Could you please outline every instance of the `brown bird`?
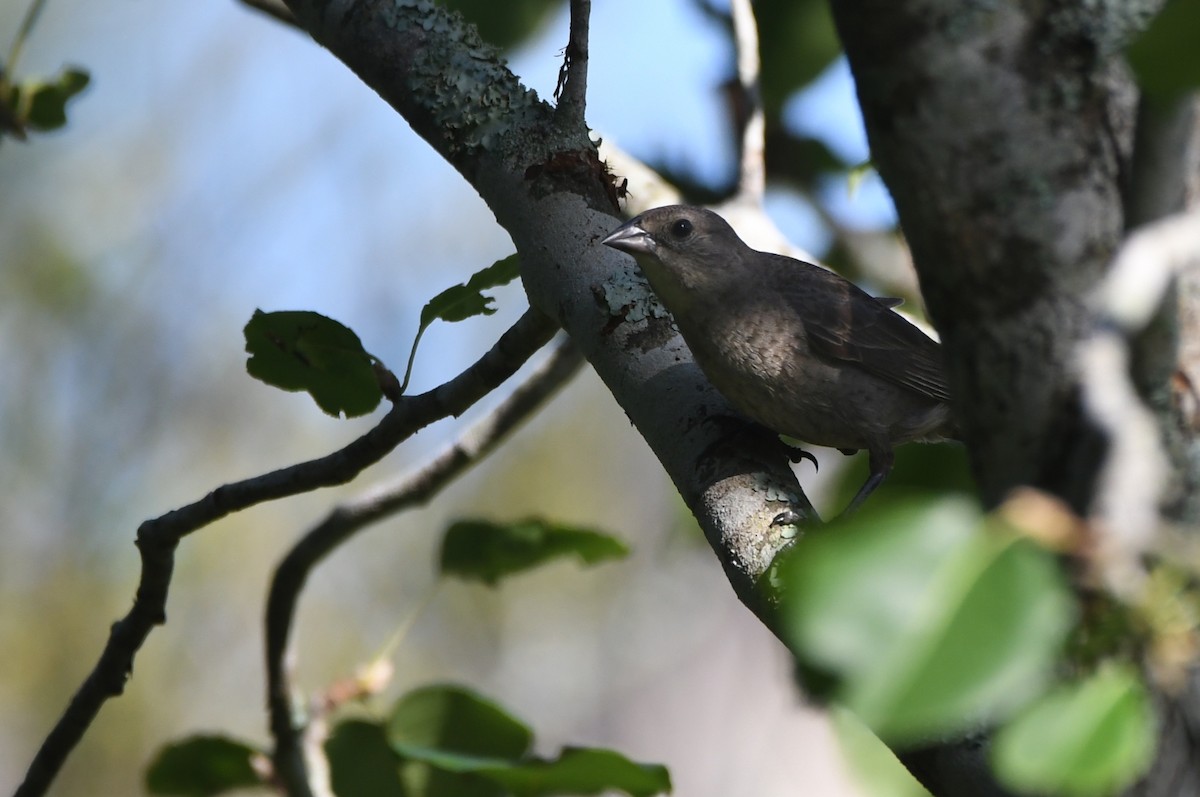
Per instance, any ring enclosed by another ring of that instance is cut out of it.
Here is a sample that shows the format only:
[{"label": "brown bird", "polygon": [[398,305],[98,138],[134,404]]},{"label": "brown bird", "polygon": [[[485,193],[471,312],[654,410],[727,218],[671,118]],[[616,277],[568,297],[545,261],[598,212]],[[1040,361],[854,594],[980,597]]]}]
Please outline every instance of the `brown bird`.
[{"label": "brown bird", "polygon": [[[863,448],[869,452],[870,475],[846,510],[855,510],[882,483],[894,464],[893,446],[910,441],[935,442],[955,437],[939,344],[891,309],[895,300],[876,299],[842,277],[820,267],[780,255],[754,250],[742,241],[727,222],[712,211],[690,206],[667,206],[645,212],[615,230],[601,243],[633,255],[663,305],[670,311],[697,364],[720,393],[743,415],[779,434],[852,453]],[[792,523],[798,518],[786,511],[775,522]]]}]

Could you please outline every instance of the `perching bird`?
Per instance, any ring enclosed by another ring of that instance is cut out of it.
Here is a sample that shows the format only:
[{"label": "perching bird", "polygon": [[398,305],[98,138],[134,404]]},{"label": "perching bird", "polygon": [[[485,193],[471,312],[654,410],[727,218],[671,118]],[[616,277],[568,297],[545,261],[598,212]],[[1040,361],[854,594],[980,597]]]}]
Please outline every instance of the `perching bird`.
[{"label": "perching bird", "polygon": [[[615,230],[601,243],[633,255],[663,305],[670,311],[697,364],[720,393],[743,415],[779,434],[852,453],[860,448],[869,451],[870,475],[846,510],[854,510],[881,484],[893,466],[895,444],[911,441],[935,442],[955,437],[939,344],[891,309],[895,301],[876,299],[843,278],[820,267],[780,255],[756,251],[743,242],[725,220],[709,210],[687,206],[667,206],[645,212]],[[776,522],[790,522],[794,517],[785,512]]]}]

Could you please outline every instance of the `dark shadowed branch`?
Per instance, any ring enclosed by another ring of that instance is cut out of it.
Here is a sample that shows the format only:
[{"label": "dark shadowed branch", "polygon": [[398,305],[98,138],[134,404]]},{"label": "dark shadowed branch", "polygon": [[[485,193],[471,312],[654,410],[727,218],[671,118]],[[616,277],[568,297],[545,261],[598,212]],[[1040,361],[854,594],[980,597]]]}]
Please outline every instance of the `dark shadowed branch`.
[{"label": "dark shadowed branch", "polygon": [[589,19],[592,0],[571,0],[569,41],[565,49],[556,92],[560,120],[569,127],[587,127],[585,118],[589,46]]},{"label": "dark shadowed branch", "polygon": [[[831,7],[855,79],[874,162],[892,194],[919,273],[929,313],[941,333],[961,427],[985,503],[995,506],[1018,483],[1054,492],[1084,514],[1093,489],[1102,443],[1081,412],[1073,362],[1077,343],[1093,322],[1084,298],[1111,261],[1124,232],[1121,183],[1132,140],[1134,89],[1120,59],[1120,44],[1135,32],[1133,21],[1154,2],[1127,2],[1106,15],[1058,15],[1057,7],[1004,4],[987,11],[950,0],[916,3],[887,0],[835,0]],[[1073,55],[1058,59],[1045,59],[1047,51]]]},{"label": "dark shadowed branch", "polygon": [[329,790],[313,782],[313,773],[324,771],[325,767],[311,766],[305,750],[319,751],[319,744],[305,737],[308,721],[295,717],[293,694],[288,671],[288,646],[300,593],[310,573],[329,554],[363,528],[429,500],[445,486],[494,450],[517,426],[532,415],[559,388],[577,373],[584,359],[566,339],[503,402],[415,472],[390,483],[383,484],[339,506],[301,538],[280,563],[272,580],[266,607],[266,663],[268,704],[271,728],[275,741],[274,761],[276,777],[291,797],[304,797]]},{"label": "dark shadowed branch", "polygon": [[96,664],[40,748],[16,794],[23,797],[43,795],[107,699],[120,695],[133,668],[134,657],[154,627],[165,623],[168,592],[172,576],[175,550],[183,537],[231,513],[268,501],[348,482],[417,431],[442,418],[460,414],[510,376],[554,335],[556,328],[551,320],[536,310],[528,310],[483,357],[452,380],[424,394],[401,398],[375,427],[345,447],[329,455],[217,488],[199,501],[144,522],[137,531],[137,545],[142,559],[142,574],[130,612],[113,625],[108,642]]}]

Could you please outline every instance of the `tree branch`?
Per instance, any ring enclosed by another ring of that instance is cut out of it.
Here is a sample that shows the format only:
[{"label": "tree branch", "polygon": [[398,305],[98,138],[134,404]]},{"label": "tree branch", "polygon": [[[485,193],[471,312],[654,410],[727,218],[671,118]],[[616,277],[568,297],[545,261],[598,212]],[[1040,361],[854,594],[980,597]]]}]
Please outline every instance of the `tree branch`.
[{"label": "tree branch", "polygon": [[551,338],[556,328],[548,318],[532,308],[517,321],[481,359],[450,381],[426,393],[400,399],[378,425],[342,449],[323,457],[216,488],[201,500],[145,522],[139,527],[136,542],[142,561],[142,572],[134,603],[128,614],[113,625],[108,641],[98,661],[39,750],[16,793],[17,797],[33,797],[44,793],[105,702],[121,694],[133,666],[134,657],[153,628],[166,622],[166,603],[173,570],[175,549],[184,536],[233,512],[264,502],[347,482],[421,428],[450,415],[458,415],[514,373],[535,352]]},{"label": "tree branch", "polygon": [[[834,16],[854,74],[875,163],[891,192],[912,251],[932,318],[942,334],[956,413],[985,502],[994,505],[1019,484],[1038,486],[1066,500],[1081,515],[1125,522],[1104,499],[1113,478],[1124,479],[1122,455],[1156,469],[1143,444],[1157,440],[1128,384],[1128,362],[1113,345],[1103,301],[1086,302],[1114,262],[1126,231],[1123,189],[1132,148],[1135,87],[1120,55],[1125,44],[1161,5],[1161,0],[1134,0],[1101,10],[1078,3],[971,5],[948,0],[833,0]],[[987,738],[950,741],[902,758],[936,796],[1003,794],[987,767]],[[1154,769],[1146,793],[1177,793],[1170,771]],[[1141,498],[1132,507],[1135,539],[1146,533]],[[1134,419],[1134,428],[1116,428],[1118,418]]]},{"label": "tree branch", "polygon": [[729,433],[734,412],[704,378],[666,318],[642,313],[648,305],[644,283],[632,276],[634,267],[626,257],[598,244],[618,222],[611,212],[609,176],[603,171],[585,126],[570,131],[554,121],[553,112],[524,88],[460,18],[433,4],[398,4],[390,0],[289,0],[289,5],[315,38],[350,66],[471,183],[513,239],[520,255],[523,281],[532,304],[556,319],[573,338],[655,453],[700,524],[742,601],[768,616],[753,585],[788,539],[771,521],[787,501],[801,514],[815,517],[777,440]]},{"label": "tree branch", "polygon": [[730,9],[736,57],[738,86],[744,105],[745,118],[741,132],[739,174],[737,196],[743,202],[761,205],[765,191],[765,119],[760,86],[760,62],[758,32],[751,0],[732,0]]},{"label": "tree branch", "polygon": [[313,793],[306,750],[320,749],[318,745],[306,744],[305,731],[294,719],[293,689],[288,680],[287,653],[299,595],[310,573],[331,552],[367,526],[399,512],[427,502],[445,486],[490,453],[558,389],[577,373],[584,359],[569,341],[562,341],[547,360],[526,378],[502,403],[414,473],[376,487],[339,506],[295,544],[277,568],[271,582],[266,608],[266,650],[267,692],[271,731],[275,739],[275,774],[291,797],[308,797]]},{"label": "tree branch", "polygon": [[1158,0],[1124,3],[1107,14],[1070,13],[1058,4],[977,6],[954,1],[836,0],[831,7],[854,74],[874,160],[891,192],[912,250],[931,316],[942,335],[956,412],[985,501],[995,505],[1016,485],[1029,484],[1059,495],[1086,515],[1103,444],[1080,410],[1073,362],[1078,341],[1093,325],[1084,297],[1109,265],[1124,232],[1120,184],[1131,141],[1133,87],[1120,59],[1121,48]]},{"label": "tree branch", "polygon": [[555,93],[558,103],[557,112],[561,121],[567,129],[586,127],[585,119],[588,61],[589,19],[592,0],[571,0],[569,41],[564,51],[564,59]]}]

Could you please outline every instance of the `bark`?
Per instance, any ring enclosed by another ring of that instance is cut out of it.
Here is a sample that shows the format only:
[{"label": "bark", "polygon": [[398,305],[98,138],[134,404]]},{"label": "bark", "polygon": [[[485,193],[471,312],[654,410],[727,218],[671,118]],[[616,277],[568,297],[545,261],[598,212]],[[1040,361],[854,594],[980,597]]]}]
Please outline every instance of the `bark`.
[{"label": "bark", "polygon": [[[924,296],[944,343],[956,411],[984,499],[994,505],[1016,485],[1031,484],[1057,494],[1086,516],[1095,511],[1095,488],[1112,441],[1087,415],[1080,399],[1078,348],[1100,320],[1093,296],[1129,227],[1180,209],[1188,190],[1169,181],[1188,175],[1177,157],[1156,163],[1143,144],[1133,158],[1137,90],[1121,58],[1122,48],[1162,4],[1154,0],[1120,2],[964,3],[959,0],[833,0],[834,14],[857,84],[874,162],[891,191],[920,276]],[[1200,795],[1194,688],[1181,695],[1159,695],[1161,734],[1157,760],[1131,795]],[[937,797],[1006,793],[989,775],[986,738],[972,738],[910,752],[903,758]],[[1165,398],[1176,361],[1177,326],[1170,308],[1133,343],[1133,375],[1165,426],[1183,426]],[[1152,127],[1143,108],[1137,138],[1180,151],[1194,132],[1189,108],[1156,109]],[[1186,485],[1197,483],[1183,443],[1175,448],[1175,467]]]},{"label": "bark", "polygon": [[1123,235],[1122,176],[1131,143],[1133,88],[1118,56],[1130,32],[1152,12],[1150,3],[964,3],[953,0],[837,0],[832,7],[855,77],[875,163],[891,191],[917,266],[930,314],[943,337],[959,418],[985,502],[995,504],[1016,484],[1040,486],[1065,498],[1080,512],[1086,510],[1096,461],[1104,446],[1081,417],[1071,359],[1074,346],[1091,324],[1086,298],[1115,251]]},{"label": "bark", "polygon": [[[1033,484],[1061,496],[1085,514],[1108,443],[1083,410],[1073,353],[1096,321],[1088,297],[1122,241],[1137,95],[1118,55],[1125,42],[1155,11],[1161,0],[1115,0],[1108,2],[987,3],[952,0],[833,0],[835,15],[856,79],[876,165],[891,190],[916,261],[931,315],[943,336],[958,417],[986,503],[995,504],[1015,485]],[[429,0],[288,0],[300,23],[401,113],[478,191],[516,242],[529,301],[566,329],[651,446],[698,519],[740,597],[770,623],[752,588],[786,540],[767,525],[785,498],[807,505],[781,452],[768,440],[730,440],[727,405],[708,385],[669,326],[646,302],[644,288],[621,258],[596,245],[617,221],[610,186],[577,112],[562,115],[524,89],[467,25]],[[1003,794],[990,778],[984,738],[935,746],[908,761],[936,795]],[[1164,700],[1164,735],[1158,763],[1137,794],[1196,794],[1194,745],[1183,701]]]},{"label": "bark", "polygon": [[430,0],[288,0],[300,24],[404,116],[411,126],[470,182],[511,235],[521,257],[523,282],[532,305],[555,319],[567,331],[647,441],[698,520],[740,599],[766,619],[770,616],[753,586],[786,542],[788,532],[769,523],[789,503],[815,517],[777,440],[744,432],[744,422],[730,422],[731,410],[703,377],[666,318],[647,303],[647,288],[624,257],[597,243],[619,223],[611,186],[577,108],[561,114],[520,85],[494,49],[480,41],[472,27]]}]

